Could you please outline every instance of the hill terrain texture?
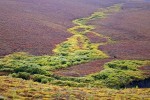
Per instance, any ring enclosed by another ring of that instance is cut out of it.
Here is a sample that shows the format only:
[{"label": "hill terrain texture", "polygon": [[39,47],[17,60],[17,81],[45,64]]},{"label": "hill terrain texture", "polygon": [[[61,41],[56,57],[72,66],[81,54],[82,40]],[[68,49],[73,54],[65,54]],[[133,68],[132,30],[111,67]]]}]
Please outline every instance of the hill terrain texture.
[{"label": "hill terrain texture", "polygon": [[0,3],[0,100],[68,100],[150,100],[150,30],[150,2],[147,0],[57,0],[2,0]]}]

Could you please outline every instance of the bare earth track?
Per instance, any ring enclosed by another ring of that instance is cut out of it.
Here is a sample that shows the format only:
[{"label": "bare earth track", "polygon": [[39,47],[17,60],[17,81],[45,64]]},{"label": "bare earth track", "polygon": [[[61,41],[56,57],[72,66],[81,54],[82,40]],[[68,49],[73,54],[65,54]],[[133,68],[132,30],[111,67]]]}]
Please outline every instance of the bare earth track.
[{"label": "bare earth track", "polygon": [[102,70],[103,70],[103,65],[107,62],[109,62],[113,59],[103,59],[101,60],[97,60],[86,63],[80,64],[81,65],[76,65],[71,67],[59,70],[53,73],[57,74],[55,75],[65,76],[80,77],[90,74],[98,72]]}]

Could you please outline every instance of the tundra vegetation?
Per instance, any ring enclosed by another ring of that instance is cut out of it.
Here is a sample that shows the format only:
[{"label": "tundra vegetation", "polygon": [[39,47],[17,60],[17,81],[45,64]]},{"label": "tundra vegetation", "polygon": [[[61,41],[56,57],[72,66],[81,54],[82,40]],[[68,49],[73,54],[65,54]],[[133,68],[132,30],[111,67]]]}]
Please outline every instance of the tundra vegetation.
[{"label": "tundra vegetation", "polygon": [[[55,75],[53,72],[56,70],[69,67],[75,65],[87,62],[98,59],[102,59],[109,58],[109,55],[98,49],[99,46],[104,45],[115,42],[111,40],[111,38],[103,35],[99,33],[94,32],[95,27],[94,25],[90,25],[90,21],[98,19],[103,19],[110,15],[119,11],[122,5],[116,5],[104,9],[100,9],[89,16],[84,18],[75,19],[73,22],[76,25],[73,27],[68,29],[68,32],[72,33],[72,36],[65,41],[57,45],[53,51],[55,55],[50,55],[36,56],[23,52],[14,53],[6,56],[0,59],[0,72],[3,72],[5,74],[9,74],[9,76],[1,76],[0,79],[1,83],[0,84],[0,90],[5,90],[1,94],[9,98],[17,99],[18,98],[22,99],[29,98],[33,99],[44,98],[48,99],[49,98],[59,99],[63,98],[71,100],[78,99],[84,99],[95,100],[101,97],[105,100],[109,98],[119,100],[120,98],[124,98],[129,99],[127,98],[139,99],[148,98],[150,91],[149,89],[144,90],[142,89],[135,89],[113,90],[115,89],[119,89],[124,87],[131,82],[137,80],[143,80],[150,77],[138,68],[144,66],[150,66],[150,60],[114,60],[110,62],[104,64],[104,68],[102,71],[82,77],[66,77]],[[92,43],[85,34],[91,33],[100,37],[104,38],[108,41],[97,43]],[[146,95],[141,96],[137,95],[141,92]],[[14,76],[16,78],[10,78]],[[23,78],[21,79],[15,79],[17,78]],[[35,83],[39,81],[41,83]],[[29,80],[31,81],[24,81]],[[17,88],[22,87],[19,89]],[[107,89],[112,88],[114,89]]]}]

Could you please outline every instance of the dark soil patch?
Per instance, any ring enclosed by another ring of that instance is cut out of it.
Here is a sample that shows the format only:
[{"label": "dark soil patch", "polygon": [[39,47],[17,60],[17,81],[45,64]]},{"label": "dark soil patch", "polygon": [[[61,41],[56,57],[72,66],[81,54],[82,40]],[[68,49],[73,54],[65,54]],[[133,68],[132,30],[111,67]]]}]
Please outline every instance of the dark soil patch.
[{"label": "dark soil patch", "polygon": [[54,74],[61,76],[69,76],[76,77],[80,77],[90,74],[98,72],[102,70],[103,70],[103,65],[108,62],[114,59],[100,59],[102,60],[97,60],[82,64],[69,67],[69,68],[59,70],[54,72]]},{"label": "dark soil patch", "polygon": [[144,67],[140,67],[139,69],[145,71],[146,70],[150,70],[150,66],[142,66]]},{"label": "dark soil patch", "polygon": [[78,32],[82,32],[86,31],[86,28],[79,28],[75,30]]},{"label": "dark soil patch", "polygon": [[101,49],[99,50],[102,50],[108,53],[108,55],[110,55],[112,57],[116,56],[117,58],[128,59],[140,59],[138,60],[146,59],[150,59],[150,46],[148,41],[121,41],[123,42],[119,41],[121,42],[118,41],[117,43],[111,44],[106,45],[98,47]]},{"label": "dark soil patch", "polygon": [[142,66],[144,67],[140,67],[139,70],[141,70],[145,73],[144,74],[150,77],[150,66]]},{"label": "dark soil patch", "polygon": [[94,34],[89,32],[90,33],[85,34],[89,39],[92,43],[96,43],[107,42],[107,39],[105,38],[100,37]]},{"label": "dark soil patch", "polygon": [[5,75],[6,76],[10,74],[10,72],[0,72],[0,76],[4,76]]}]

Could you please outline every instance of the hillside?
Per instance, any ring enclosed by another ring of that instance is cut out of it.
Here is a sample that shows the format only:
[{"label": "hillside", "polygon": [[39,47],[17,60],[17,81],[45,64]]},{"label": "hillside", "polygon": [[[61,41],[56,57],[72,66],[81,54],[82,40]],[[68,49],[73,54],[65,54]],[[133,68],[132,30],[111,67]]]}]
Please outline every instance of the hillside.
[{"label": "hillside", "polygon": [[128,100],[150,100],[150,48],[149,44],[150,40],[149,28],[150,22],[150,2],[141,0],[137,1],[131,0],[78,0],[61,0],[57,1],[51,0],[6,0],[4,1],[0,1],[1,8],[0,17],[0,57],[0,99],[4,99],[35,100],[39,99],[42,100],[52,99],[57,100],[121,100],[123,99]]}]

